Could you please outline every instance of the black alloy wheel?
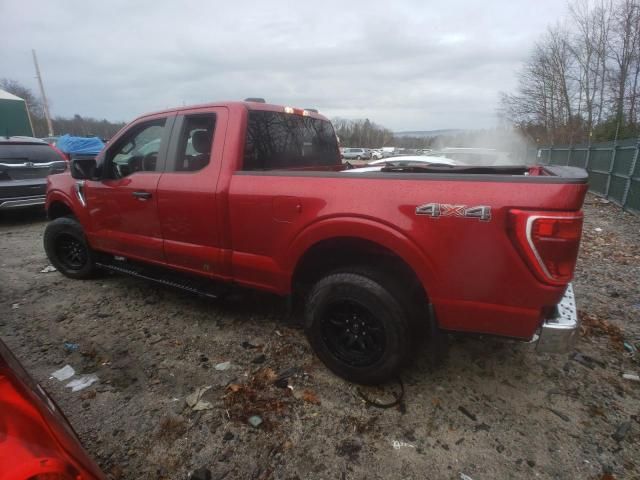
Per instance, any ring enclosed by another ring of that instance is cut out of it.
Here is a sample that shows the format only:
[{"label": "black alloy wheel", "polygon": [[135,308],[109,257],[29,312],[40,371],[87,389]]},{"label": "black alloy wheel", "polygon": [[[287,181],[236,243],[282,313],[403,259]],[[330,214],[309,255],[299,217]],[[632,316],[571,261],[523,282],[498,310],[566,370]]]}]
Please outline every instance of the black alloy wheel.
[{"label": "black alloy wheel", "polygon": [[73,236],[71,235],[62,233],[58,235],[55,241],[55,248],[57,256],[64,265],[71,270],[80,270],[86,263],[88,259],[88,253],[85,245]]},{"label": "black alloy wheel", "polygon": [[413,328],[406,302],[403,297],[394,286],[398,283],[392,278],[371,269],[355,266],[330,273],[317,281],[306,295],[304,324],[307,337],[315,353],[331,371],[348,380],[363,384],[377,384],[393,379],[411,356]]},{"label": "black alloy wheel", "polygon": [[365,367],[375,364],[383,355],[386,343],[385,331],[383,322],[372,312],[366,307],[352,300],[339,300],[327,306],[321,317],[322,327],[322,337],[329,351],[337,358],[346,364],[355,367]]},{"label": "black alloy wheel", "polygon": [[54,267],[61,273],[68,277],[76,279],[93,278],[97,272],[94,258],[95,254],[87,242],[82,225],[73,217],[60,217],[51,221],[45,229],[43,242],[47,256]]}]

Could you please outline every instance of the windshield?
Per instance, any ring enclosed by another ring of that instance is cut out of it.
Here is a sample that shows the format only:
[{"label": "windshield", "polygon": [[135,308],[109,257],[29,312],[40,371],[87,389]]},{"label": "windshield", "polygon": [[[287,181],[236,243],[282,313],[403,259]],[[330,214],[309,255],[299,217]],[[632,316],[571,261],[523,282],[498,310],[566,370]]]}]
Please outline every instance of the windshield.
[{"label": "windshield", "polygon": [[7,163],[22,163],[26,161],[30,161],[36,163],[45,163],[62,160],[60,155],[47,144],[13,144],[0,144],[0,162]]}]

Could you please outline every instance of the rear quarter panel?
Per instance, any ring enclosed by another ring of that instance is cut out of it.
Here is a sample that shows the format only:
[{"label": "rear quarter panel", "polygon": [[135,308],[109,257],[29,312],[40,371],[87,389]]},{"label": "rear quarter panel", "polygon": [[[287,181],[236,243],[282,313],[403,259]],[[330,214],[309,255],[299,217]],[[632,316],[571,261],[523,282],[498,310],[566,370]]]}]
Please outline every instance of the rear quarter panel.
[{"label": "rear quarter panel", "polygon": [[[498,181],[416,179],[406,174],[399,174],[396,179],[358,177],[354,175],[312,173],[291,175],[284,172],[241,172],[232,176],[229,189],[229,203],[233,274],[238,281],[284,294],[291,292],[290,278],[298,261],[307,248],[322,240],[339,236],[357,237],[374,241],[394,251],[412,267],[422,282],[442,327],[453,330],[481,332],[524,338],[530,338],[541,321],[541,307],[558,303],[564,288],[544,285],[535,278],[519,255],[508,234],[508,212],[510,208],[537,210],[580,210],[586,190],[585,184],[540,183],[541,179],[521,183]],[[492,219],[486,222],[473,218],[416,216],[416,206],[432,203],[491,207]]]}]

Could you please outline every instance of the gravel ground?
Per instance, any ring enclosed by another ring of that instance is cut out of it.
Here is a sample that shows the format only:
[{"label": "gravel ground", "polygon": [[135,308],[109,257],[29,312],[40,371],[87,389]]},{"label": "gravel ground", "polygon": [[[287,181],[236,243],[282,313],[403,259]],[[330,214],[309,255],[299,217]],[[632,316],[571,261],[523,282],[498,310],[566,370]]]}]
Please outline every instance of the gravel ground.
[{"label": "gravel ground", "polygon": [[[424,353],[404,374],[405,400],[395,408],[379,409],[364,403],[356,387],[333,376],[315,359],[301,331],[287,322],[283,302],[271,296],[242,292],[223,301],[211,301],[115,274],[87,282],[68,280],[56,272],[40,273],[48,264],[40,242],[46,219],[36,211],[0,216],[0,336],[63,409],[91,455],[111,478],[186,479],[196,468],[210,469],[213,479],[385,479],[389,478],[470,479],[585,479],[640,478],[640,383],[621,378],[624,372],[640,374],[640,354],[625,352],[623,341],[640,346],[640,219],[592,196],[587,197],[585,232],[575,285],[584,328],[573,355],[537,355],[531,345],[474,336],[453,336],[448,360],[434,371]],[[99,382],[75,393],[49,375],[67,363],[81,374],[96,374]],[[362,391],[371,398],[390,400],[397,385]],[[186,399],[200,387],[210,387],[191,403]],[[78,351],[65,351],[64,342],[79,344]],[[256,414],[263,422],[255,428],[248,421]]]}]

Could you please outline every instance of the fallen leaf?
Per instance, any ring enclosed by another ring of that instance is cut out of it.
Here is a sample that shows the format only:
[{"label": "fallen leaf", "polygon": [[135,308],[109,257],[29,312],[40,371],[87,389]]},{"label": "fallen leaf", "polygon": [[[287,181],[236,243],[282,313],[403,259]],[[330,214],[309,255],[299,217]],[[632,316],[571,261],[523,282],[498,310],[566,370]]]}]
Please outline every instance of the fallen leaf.
[{"label": "fallen leaf", "polygon": [[253,379],[253,383],[257,386],[265,386],[270,383],[271,383],[277,378],[277,374],[269,367],[260,369],[254,376]]},{"label": "fallen leaf", "polygon": [[96,391],[94,390],[88,390],[90,391],[86,391],[81,394],[80,397],[82,400],[86,400],[91,399],[96,397]]},{"label": "fallen leaf", "polygon": [[309,390],[304,390],[302,394],[302,398],[305,402],[317,405],[321,404],[320,400],[317,395],[313,392]]}]

